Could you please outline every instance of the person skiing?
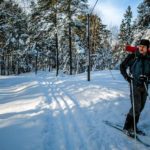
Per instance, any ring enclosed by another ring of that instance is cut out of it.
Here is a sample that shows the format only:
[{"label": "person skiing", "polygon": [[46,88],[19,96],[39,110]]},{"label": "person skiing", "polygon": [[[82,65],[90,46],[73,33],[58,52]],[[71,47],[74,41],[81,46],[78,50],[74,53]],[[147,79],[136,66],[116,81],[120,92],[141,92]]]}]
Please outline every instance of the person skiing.
[{"label": "person skiing", "polygon": [[[129,135],[135,136],[136,133],[143,134],[145,134],[137,128],[137,124],[139,120],[140,115],[145,105],[146,100],[148,95],[148,86],[150,79],[150,52],[148,51],[150,42],[146,39],[142,39],[139,44],[138,49],[135,53],[128,54],[128,55],[125,59],[120,65],[120,71],[123,76],[130,84],[130,93],[131,105],[132,105],[127,115],[124,125],[123,130]],[[134,103],[134,107],[133,105]]]}]

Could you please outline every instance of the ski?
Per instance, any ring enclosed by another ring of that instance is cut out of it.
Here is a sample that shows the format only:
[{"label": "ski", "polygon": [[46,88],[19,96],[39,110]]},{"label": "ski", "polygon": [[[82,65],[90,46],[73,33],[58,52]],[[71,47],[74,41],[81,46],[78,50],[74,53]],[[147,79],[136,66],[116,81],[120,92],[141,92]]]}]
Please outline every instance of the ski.
[{"label": "ski", "polygon": [[[109,121],[105,121],[103,122],[107,122],[107,123],[115,126],[119,128],[123,131],[123,125],[117,124],[118,123],[113,123]],[[137,135],[142,136],[148,136],[143,132],[141,133],[136,133]]]},{"label": "ski", "polygon": [[[146,147],[150,147],[150,144],[147,144],[150,143],[150,138],[149,137],[145,135],[146,136],[137,134],[136,137],[136,141],[145,146]],[[134,140],[134,138],[126,134],[123,130],[123,126],[116,123],[115,123],[108,121],[104,120],[103,122],[107,125],[118,130],[126,135],[131,139]],[[148,140],[148,142],[147,143],[143,141],[144,140]]]}]

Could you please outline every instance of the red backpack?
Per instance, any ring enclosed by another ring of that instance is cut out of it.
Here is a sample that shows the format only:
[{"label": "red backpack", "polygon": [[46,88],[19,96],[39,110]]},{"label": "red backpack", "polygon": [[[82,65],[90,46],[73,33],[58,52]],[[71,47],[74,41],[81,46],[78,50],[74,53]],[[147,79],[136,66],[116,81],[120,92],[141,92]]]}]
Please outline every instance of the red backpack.
[{"label": "red backpack", "polygon": [[[138,47],[134,46],[126,45],[125,49],[126,51],[134,53],[135,52],[138,50]],[[150,47],[148,50],[149,54],[150,52]]]}]

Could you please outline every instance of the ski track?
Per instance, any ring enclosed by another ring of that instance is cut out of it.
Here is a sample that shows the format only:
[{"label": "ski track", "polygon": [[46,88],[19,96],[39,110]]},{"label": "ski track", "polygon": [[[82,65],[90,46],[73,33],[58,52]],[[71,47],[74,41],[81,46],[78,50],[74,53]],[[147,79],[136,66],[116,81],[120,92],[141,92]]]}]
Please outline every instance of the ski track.
[{"label": "ski track", "polygon": [[[53,82],[46,81],[47,85],[47,93],[51,93],[51,96],[50,94],[52,100],[51,103],[51,107],[55,107],[53,109],[54,111],[50,113],[53,113],[55,115],[56,111],[58,116],[58,117],[52,121],[55,121],[55,126],[53,126],[53,135],[55,135],[53,138],[53,142],[49,142],[55,144],[52,146],[53,145],[49,145],[49,148],[60,149],[68,149],[66,150],[81,149],[90,150],[92,149],[97,150],[98,148],[96,144],[95,146],[95,143],[90,141],[90,140],[88,137],[88,129],[85,127],[90,123],[87,123],[87,117],[83,116],[84,112],[79,108],[79,104],[77,103],[75,99],[73,99],[68,95],[62,89],[57,87]],[[55,142],[54,140],[55,138]]]}]

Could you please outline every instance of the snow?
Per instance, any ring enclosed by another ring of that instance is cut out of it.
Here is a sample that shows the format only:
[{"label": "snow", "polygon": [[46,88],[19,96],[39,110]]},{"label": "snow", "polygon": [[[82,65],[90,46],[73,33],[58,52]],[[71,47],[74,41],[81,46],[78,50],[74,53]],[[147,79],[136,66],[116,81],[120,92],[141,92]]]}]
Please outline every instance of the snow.
[{"label": "snow", "polygon": [[[135,142],[116,130],[107,126],[103,122],[103,120],[107,120],[123,124],[125,120],[125,116],[128,111],[130,106],[129,95],[129,86],[120,74],[119,71],[112,71],[113,78],[109,71],[99,71],[97,72],[92,72],[91,77],[92,78],[90,82],[87,81],[87,73],[70,76],[66,75],[55,77],[55,72],[40,72],[36,75],[33,73],[24,74],[19,76],[0,76],[0,150],[130,150],[145,150],[149,149]],[[139,127],[149,135],[150,135],[150,120],[149,116],[150,105],[150,101],[148,100],[140,119]]]}]

